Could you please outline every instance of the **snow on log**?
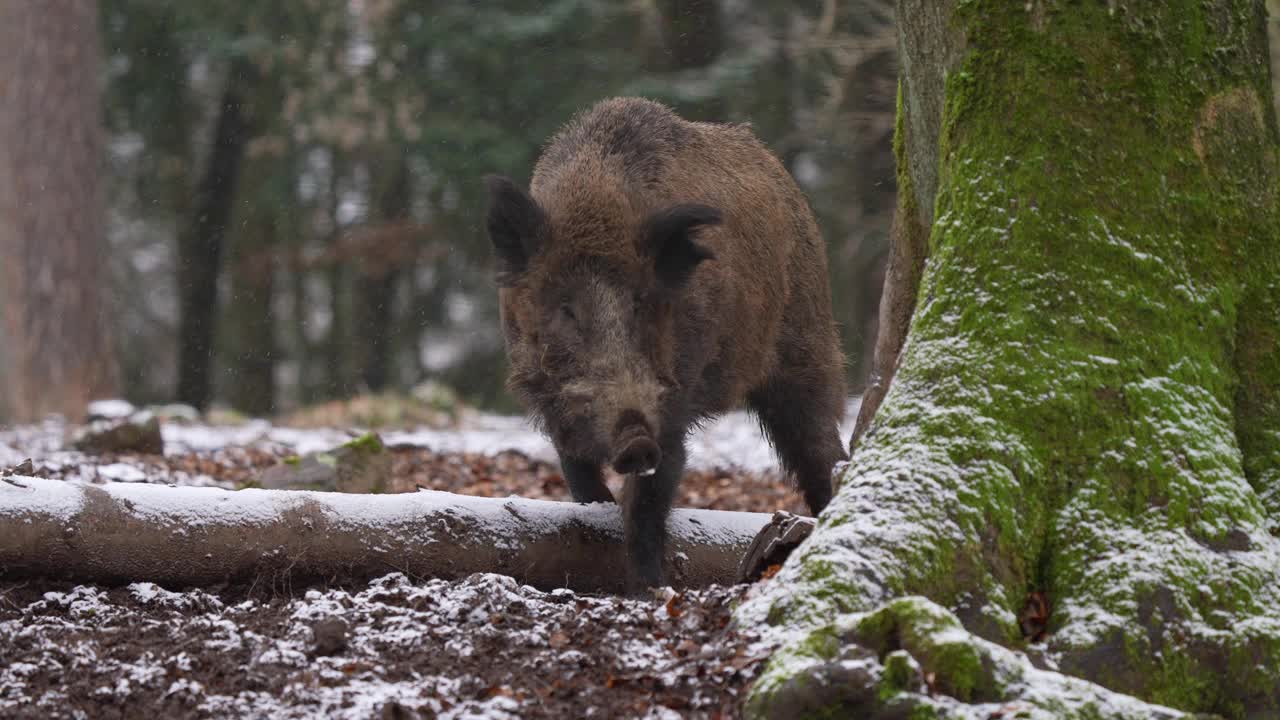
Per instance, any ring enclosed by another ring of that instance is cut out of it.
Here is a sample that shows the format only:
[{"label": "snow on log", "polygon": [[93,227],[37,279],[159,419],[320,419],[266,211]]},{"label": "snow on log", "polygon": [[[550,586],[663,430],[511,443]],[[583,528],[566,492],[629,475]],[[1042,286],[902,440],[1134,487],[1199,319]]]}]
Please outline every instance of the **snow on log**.
[{"label": "snow on log", "polygon": [[[452,579],[478,572],[502,573],[541,589],[568,587],[577,591],[622,592],[625,582],[621,516],[616,505],[470,497],[436,491],[380,495],[249,489],[236,491],[130,483],[85,484],[18,476],[0,479],[0,578],[47,577],[106,583],[146,581],[173,586],[204,586],[229,581],[359,581],[397,570],[410,576]],[[678,588],[733,583],[741,557],[771,515],[762,513],[677,509],[670,514],[668,560],[669,582]]]}]

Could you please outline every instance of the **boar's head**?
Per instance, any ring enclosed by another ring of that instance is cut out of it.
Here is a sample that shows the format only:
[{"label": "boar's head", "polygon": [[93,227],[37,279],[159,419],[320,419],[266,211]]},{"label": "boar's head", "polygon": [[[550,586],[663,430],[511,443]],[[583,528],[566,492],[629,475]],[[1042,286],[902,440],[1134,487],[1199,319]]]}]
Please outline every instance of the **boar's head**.
[{"label": "boar's head", "polygon": [[720,223],[720,211],[706,205],[682,204],[637,214],[622,197],[613,202],[560,203],[550,210],[505,178],[491,177],[488,230],[495,252],[503,327],[511,366],[510,386],[547,430],[561,455],[612,465],[618,473],[648,473],[661,461],[660,439],[664,422],[682,424],[683,403],[676,354],[676,318],[695,269],[713,253],[697,239],[700,229]]}]

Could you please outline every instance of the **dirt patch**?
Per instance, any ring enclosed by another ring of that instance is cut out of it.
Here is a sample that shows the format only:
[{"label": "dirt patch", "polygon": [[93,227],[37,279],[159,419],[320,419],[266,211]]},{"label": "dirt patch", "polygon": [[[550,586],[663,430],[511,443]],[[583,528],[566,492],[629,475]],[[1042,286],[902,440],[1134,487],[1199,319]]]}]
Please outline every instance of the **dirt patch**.
[{"label": "dirt patch", "polygon": [[0,715],[13,718],[238,717],[304,718],[529,717],[734,717],[768,650],[728,627],[730,610],[744,588],[721,588],[643,599],[578,595],[564,589],[546,594],[499,575],[477,575],[460,582],[413,581],[394,573],[360,588],[311,589],[292,597],[266,595],[261,589],[227,588],[220,592],[170,592],[146,582],[113,589],[88,586],[11,586],[0,589]]},{"label": "dirt patch", "polygon": [[[489,455],[469,453],[437,453],[418,447],[392,447],[394,456],[392,490],[399,492],[421,488],[488,497],[520,496],[535,499],[570,500],[566,482],[555,465],[512,451]],[[686,471],[675,503],[677,507],[760,512],[786,510],[800,514],[807,514],[802,498],[779,472],[754,473],[720,468],[707,470],[695,469]],[[608,483],[616,497],[621,497],[622,479],[609,472]]]}]

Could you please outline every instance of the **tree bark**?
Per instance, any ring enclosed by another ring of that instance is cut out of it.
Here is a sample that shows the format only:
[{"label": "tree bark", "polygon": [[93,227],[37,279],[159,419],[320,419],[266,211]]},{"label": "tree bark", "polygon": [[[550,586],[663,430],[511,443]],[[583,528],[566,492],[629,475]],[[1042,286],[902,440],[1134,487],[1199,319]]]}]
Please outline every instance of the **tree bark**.
[{"label": "tree bark", "polygon": [[[661,69],[670,72],[687,72],[709,67],[719,59],[723,51],[725,33],[719,0],[659,0],[657,4],[662,42],[665,58]],[[723,98],[711,97],[701,101],[679,103],[680,114],[690,119],[721,122],[725,120],[726,105]]]},{"label": "tree bark", "polygon": [[324,343],[327,381],[325,391],[325,399],[350,397],[358,391],[351,339],[351,281],[347,267],[343,263],[335,262],[327,270],[330,310],[330,323]]},{"label": "tree bark", "polygon": [[330,171],[328,197],[331,232],[327,241],[334,260],[328,267],[326,277],[329,292],[330,322],[323,342],[325,386],[322,394],[325,399],[349,397],[357,391],[357,369],[353,358],[351,338],[351,284],[347,264],[339,261],[343,236],[347,229],[339,220],[339,209],[349,170],[349,166],[340,149],[334,146],[331,150],[332,165]]},{"label": "tree bark", "polygon": [[723,39],[723,30],[718,0],[660,0],[657,4],[662,21],[661,26],[664,45],[670,58],[671,69],[679,70],[703,67],[712,63],[722,51]]},{"label": "tree bark", "polygon": [[749,709],[754,716],[837,715],[971,717],[982,703],[1035,717],[1177,717],[1126,695],[1188,711],[1248,719],[1280,715],[1280,260],[1277,127],[1270,105],[1264,6],[1252,0],[1166,0],[1139,4],[898,1],[903,47],[899,133],[900,210],[900,257],[928,248],[917,290],[900,284],[909,330],[893,358],[893,381],[839,478],[839,491],[810,538],[737,616],[788,639],[754,689]]},{"label": "tree bark", "polygon": [[217,354],[231,371],[225,384],[213,388],[238,410],[256,416],[270,416],[276,409],[276,364],[279,353],[274,306],[278,284],[278,249],[284,236],[290,231],[290,210],[297,159],[286,143],[278,144],[281,123],[279,98],[284,94],[284,84],[276,74],[256,74],[245,108],[241,110],[242,154],[246,156],[233,180],[234,208],[229,209],[230,226],[236,229],[223,239],[229,250],[228,268],[230,293],[223,315],[227,330],[213,336],[219,339]]},{"label": "tree bark", "polygon": [[[146,581],[175,586],[197,586],[267,577],[273,580],[355,582],[398,570],[412,577],[459,578],[477,572],[498,572],[543,589],[566,587],[585,592],[622,592],[625,563],[621,518],[616,505],[468,497],[429,490],[411,494],[375,495],[269,490],[225,490],[122,483],[90,485],[26,477],[0,479],[0,578],[43,577],[106,583]],[[669,522],[671,537],[668,561],[675,570],[673,584],[681,588],[733,582],[740,559],[758,531],[772,520],[769,514],[702,510],[675,510]]]},{"label": "tree bark", "polygon": [[370,391],[379,392],[386,389],[391,379],[393,350],[394,306],[395,292],[401,271],[403,247],[413,242],[405,239],[411,220],[411,188],[408,164],[404,156],[392,157],[392,152],[384,151],[382,155],[389,159],[380,165],[390,171],[374,177],[371,204],[376,214],[375,222],[386,228],[404,228],[399,232],[368,233],[370,238],[381,238],[381,242],[366,243],[360,249],[355,291],[357,347],[362,384]]},{"label": "tree bark", "polygon": [[224,242],[240,167],[248,137],[247,118],[243,104],[255,71],[249,61],[240,59],[232,63],[218,110],[207,166],[197,191],[193,215],[178,236],[178,287],[180,320],[179,335],[177,399],[201,410],[206,409],[212,399],[213,387],[211,369],[219,295],[218,286]]},{"label": "tree bark", "polygon": [[[231,406],[242,412],[261,417],[271,415],[275,409],[275,374],[277,351],[273,306],[276,284],[276,250],[279,238],[279,207],[262,200],[250,199],[245,204],[243,217],[232,240],[232,260],[229,264],[231,296],[228,300],[225,317],[228,325],[224,352],[233,371],[224,391]],[[251,188],[265,193],[267,188]]]},{"label": "tree bark", "polygon": [[898,196],[891,233],[891,246],[879,311],[879,322],[870,375],[856,421],[850,448],[854,448],[870,424],[892,382],[917,300],[919,284],[927,258],[938,180],[938,153],[945,77],[957,68],[964,49],[964,35],[947,22],[954,10],[954,0],[898,0],[898,52],[902,69],[899,86],[898,113],[893,152],[898,168]]},{"label": "tree bark", "polygon": [[4,304],[4,335],[0,342],[0,411],[16,422],[32,421],[52,411],[80,419],[89,400],[115,394],[118,381],[114,354],[110,344],[103,202],[99,179],[102,156],[99,79],[100,57],[97,4],[89,0],[53,0],[41,3],[0,3],[0,296]]}]

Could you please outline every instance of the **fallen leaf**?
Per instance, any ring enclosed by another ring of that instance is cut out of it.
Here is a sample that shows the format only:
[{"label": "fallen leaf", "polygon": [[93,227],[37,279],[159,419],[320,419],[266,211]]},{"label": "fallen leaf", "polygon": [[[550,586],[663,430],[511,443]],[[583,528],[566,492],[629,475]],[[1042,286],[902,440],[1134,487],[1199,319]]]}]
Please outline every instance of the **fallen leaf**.
[{"label": "fallen leaf", "polygon": [[678,644],[675,649],[677,654],[684,656],[688,656],[698,652],[701,648],[701,644],[689,639],[685,639]]},{"label": "fallen leaf", "polygon": [[684,614],[684,610],[679,606],[684,597],[682,593],[676,593],[666,602],[666,608],[667,612],[670,617],[679,617]]},{"label": "fallen leaf", "polygon": [[1040,642],[1045,638],[1050,618],[1051,608],[1047,595],[1041,591],[1036,591],[1029,594],[1019,617],[1019,623],[1024,636],[1030,642]]},{"label": "fallen leaf", "polygon": [[682,696],[671,693],[664,693],[657,698],[657,702],[662,705],[674,709],[683,709],[689,707],[688,699]]}]

